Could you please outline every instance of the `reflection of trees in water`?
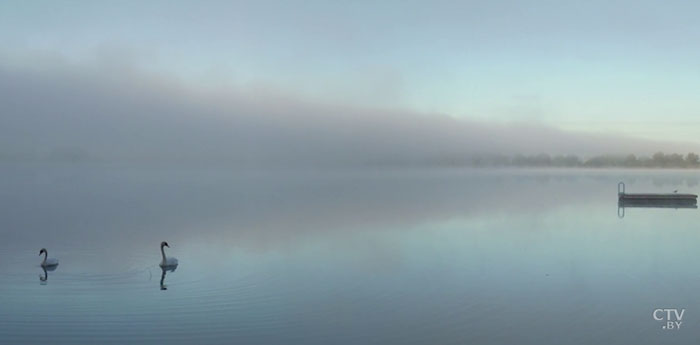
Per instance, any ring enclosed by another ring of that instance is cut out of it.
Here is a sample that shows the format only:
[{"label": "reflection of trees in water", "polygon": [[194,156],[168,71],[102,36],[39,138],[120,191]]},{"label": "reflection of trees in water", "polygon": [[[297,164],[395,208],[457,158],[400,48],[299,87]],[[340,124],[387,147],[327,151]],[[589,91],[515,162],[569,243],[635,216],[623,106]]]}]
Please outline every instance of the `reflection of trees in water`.
[{"label": "reflection of trees in water", "polygon": [[[608,172],[602,171],[601,175],[575,174],[570,174],[571,170],[565,170],[559,171],[555,169],[550,174],[546,171],[534,172],[530,174],[517,175],[512,179],[522,182],[533,181],[538,184],[545,185],[551,183],[573,183],[588,179],[605,183],[612,182],[616,183],[622,180],[629,185],[633,185],[637,183],[651,182],[652,185],[656,187],[673,186],[677,187],[681,186],[694,187],[700,183],[700,179],[696,176],[684,175],[677,175],[672,172],[661,170],[657,174],[652,171],[648,176],[640,175],[648,173],[643,171],[612,171]],[[496,182],[494,177],[490,182]],[[585,172],[587,170],[580,170]]]},{"label": "reflection of trees in water", "polygon": [[655,187],[674,187],[674,189],[681,187],[691,188],[700,185],[700,178],[690,173],[692,172],[661,170],[656,171],[632,170],[601,170],[597,169],[593,170],[582,169],[578,170],[568,170],[548,169],[528,171],[524,169],[521,174],[518,169],[514,169],[514,174],[507,178],[493,176],[485,177],[483,182],[492,184],[500,179],[502,183],[508,181],[519,183],[533,182],[538,185],[561,184],[572,184],[589,180],[607,184],[623,181],[629,186],[636,184],[640,184],[649,183]]},{"label": "reflection of trees in water", "polygon": [[608,174],[592,178],[598,181],[611,181],[616,179],[625,182],[626,185],[631,186],[639,184],[649,183],[655,187],[686,187],[690,188],[698,185],[700,181],[698,177],[680,172],[674,172],[659,170],[658,172],[650,171],[639,172],[631,171],[621,171],[619,175]]},{"label": "reflection of trees in water", "polygon": [[700,168],[700,156],[691,152],[685,155],[677,153],[666,154],[662,152],[656,152],[651,157],[647,156],[637,156],[633,154],[622,155],[608,154],[586,157],[588,158],[581,158],[576,155],[559,155],[551,156],[545,153],[530,155],[517,154],[513,156],[501,155],[496,154],[492,155],[480,155],[473,157],[468,165],[479,167],[574,167],[607,168],[623,167],[628,168]]},{"label": "reflection of trees in water", "polygon": [[652,183],[654,186],[661,187],[669,185],[672,186],[682,186],[693,187],[698,185],[698,178],[693,176],[678,176],[669,175],[665,176],[656,176],[652,177]]},{"label": "reflection of trees in water", "polygon": [[[617,182],[624,181],[630,193],[663,192],[696,193],[699,176],[693,177],[695,171],[576,169],[458,169],[319,173],[279,174],[244,176],[205,172],[173,177],[167,174],[137,172],[132,175],[100,170],[87,172],[85,176],[95,176],[66,182],[71,189],[71,198],[59,204],[51,201],[65,195],[64,187],[59,188],[59,184],[48,184],[38,192],[31,207],[4,215],[6,227],[0,228],[0,235],[7,234],[27,243],[34,243],[36,235],[30,232],[12,232],[8,229],[32,226],[49,234],[56,230],[42,217],[32,217],[37,211],[61,214],[72,222],[63,224],[60,230],[76,238],[112,243],[117,247],[133,245],[123,229],[140,229],[144,227],[164,237],[191,236],[191,228],[206,226],[208,236],[255,249],[273,246],[290,246],[317,234],[340,233],[369,225],[377,229],[388,229],[459,217],[497,217],[503,214],[545,212],[563,205],[586,206],[595,203],[615,203]],[[148,207],[112,204],[108,194],[123,199],[133,197],[146,202]],[[26,191],[18,183],[5,186],[11,196],[21,197]],[[93,236],[96,227],[109,227],[100,237]],[[90,189],[100,191],[97,198],[89,193]],[[118,184],[103,183],[117,178]],[[19,181],[27,178],[22,175],[14,178]],[[671,183],[682,184],[671,188]],[[653,187],[652,181],[662,188]]]}]

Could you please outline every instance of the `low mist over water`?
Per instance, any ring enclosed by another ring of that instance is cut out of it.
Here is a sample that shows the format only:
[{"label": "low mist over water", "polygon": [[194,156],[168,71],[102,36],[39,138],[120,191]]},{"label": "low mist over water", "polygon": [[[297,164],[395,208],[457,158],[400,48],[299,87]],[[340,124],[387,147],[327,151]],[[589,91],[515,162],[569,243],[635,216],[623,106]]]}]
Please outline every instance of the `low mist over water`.
[{"label": "low mist over water", "polygon": [[[693,310],[700,308],[695,297],[700,277],[686,266],[700,259],[693,244],[699,240],[695,227],[696,209],[625,209],[624,219],[618,217],[616,182],[625,180],[628,191],[699,193],[699,178],[687,171],[553,170],[398,170],[324,173],[246,174],[217,169],[190,170],[77,168],[70,166],[12,166],[2,166],[0,246],[0,339],[9,343],[23,343],[27,338],[40,343],[63,344],[121,343],[156,344],[229,343],[264,344],[507,343],[542,344],[555,337],[576,345],[599,342],[636,343],[668,339],[650,314],[657,307],[676,306],[687,308],[686,323],[696,322]],[[162,273],[158,244],[165,239],[170,245],[166,252],[181,261],[175,271]],[[41,246],[61,262],[56,270],[45,272],[39,267]],[[699,335],[689,326],[675,338],[686,342]]]},{"label": "low mist over water", "polygon": [[334,1],[244,0],[162,1],[0,0],[0,344],[118,344],[483,345],[689,344],[700,340],[700,238],[697,203],[700,186],[700,101],[698,97],[700,2],[621,1]]}]

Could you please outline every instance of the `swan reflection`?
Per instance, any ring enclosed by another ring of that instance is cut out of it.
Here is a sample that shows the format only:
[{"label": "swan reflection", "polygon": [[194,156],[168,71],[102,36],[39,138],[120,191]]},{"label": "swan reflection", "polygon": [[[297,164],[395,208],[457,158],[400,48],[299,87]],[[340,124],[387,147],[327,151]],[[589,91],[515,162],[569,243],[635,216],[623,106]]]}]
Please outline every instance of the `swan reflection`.
[{"label": "swan reflection", "polygon": [[45,285],[47,284],[48,276],[48,272],[50,271],[54,271],[56,270],[58,266],[57,265],[55,266],[39,266],[41,267],[43,271],[43,275],[41,275],[39,276],[41,285]]},{"label": "swan reflection", "polygon": [[173,272],[176,270],[177,266],[170,266],[168,267],[161,267],[162,273],[160,281],[160,290],[167,290],[167,286],[164,282],[166,277],[166,272]]}]

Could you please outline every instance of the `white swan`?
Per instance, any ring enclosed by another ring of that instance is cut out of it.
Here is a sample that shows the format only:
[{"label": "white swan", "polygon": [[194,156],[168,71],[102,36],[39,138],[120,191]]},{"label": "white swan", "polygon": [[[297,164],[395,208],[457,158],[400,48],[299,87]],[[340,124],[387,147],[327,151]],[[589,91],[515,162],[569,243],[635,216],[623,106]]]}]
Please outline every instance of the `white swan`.
[{"label": "white swan", "polygon": [[169,249],[169,246],[167,242],[163,241],[162,243],[161,241],[160,247],[162,255],[162,260],[160,264],[161,267],[167,267],[165,268],[175,267],[178,265],[178,261],[176,258],[172,257],[166,257],[165,253],[164,252],[164,247],[168,247]]},{"label": "white swan", "polygon": [[58,265],[58,260],[54,258],[48,258],[48,254],[46,249],[42,248],[39,253],[39,255],[45,254],[43,255],[45,255],[43,260],[41,264],[42,267],[54,267]]}]

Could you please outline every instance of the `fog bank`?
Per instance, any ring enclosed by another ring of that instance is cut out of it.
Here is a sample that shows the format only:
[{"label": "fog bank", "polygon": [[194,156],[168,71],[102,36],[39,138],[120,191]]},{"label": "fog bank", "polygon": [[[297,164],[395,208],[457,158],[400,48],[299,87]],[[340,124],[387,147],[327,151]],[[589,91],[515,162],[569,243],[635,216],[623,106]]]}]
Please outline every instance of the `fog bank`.
[{"label": "fog bank", "polygon": [[140,72],[135,68],[119,66],[43,63],[30,67],[0,65],[0,160],[51,160],[119,162],[143,164],[181,164],[185,165],[220,164],[242,167],[354,167],[404,165],[428,166],[461,161],[476,155],[491,154],[534,154],[538,153],[591,155],[598,154],[649,154],[660,150],[686,152],[699,149],[688,144],[563,131],[535,124],[515,123],[490,123],[454,118],[444,114],[424,114],[406,110],[357,108],[350,106],[308,102],[285,93],[264,88],[223,86],[216,88],[187,85],[184,81]]}]

